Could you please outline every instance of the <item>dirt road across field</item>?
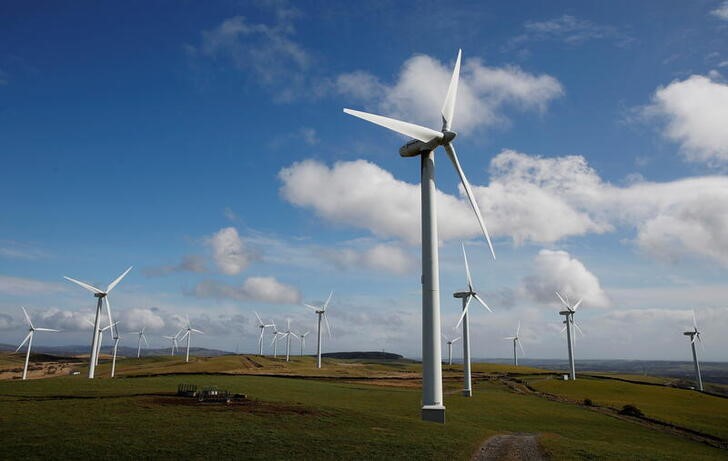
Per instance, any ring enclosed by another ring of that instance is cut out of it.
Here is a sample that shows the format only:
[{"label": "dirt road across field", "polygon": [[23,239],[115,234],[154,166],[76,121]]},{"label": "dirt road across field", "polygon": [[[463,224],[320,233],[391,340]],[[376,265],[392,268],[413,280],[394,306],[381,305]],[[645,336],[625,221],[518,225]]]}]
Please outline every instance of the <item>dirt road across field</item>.
[{"label": "dirt road across field", "polygon": [[503,434],[494,436],[486,440],[472,457],[470,461],[541,461],[545,459],[540,448],[538,441],[538,434],[526,433],[517,433],[513,434]]}]

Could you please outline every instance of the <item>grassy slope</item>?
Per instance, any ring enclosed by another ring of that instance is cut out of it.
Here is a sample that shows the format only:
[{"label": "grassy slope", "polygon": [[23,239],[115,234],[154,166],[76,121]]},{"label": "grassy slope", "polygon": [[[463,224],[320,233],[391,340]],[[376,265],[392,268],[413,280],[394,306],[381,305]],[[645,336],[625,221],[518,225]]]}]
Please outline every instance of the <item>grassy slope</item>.
[{"label": "grassy slope", "polygon": [[[232,457],[254,459],[279,459],[285,457],[329,459],[353,458],[372,459],[412,458],[419,459],[467,459],[485,437],[501,431],[544,432],[542,442],[555,459],[580,459],[594,456],[616,459],[684,459],[683,453],[691,453],[691,459],[715,459],[725,452],[578,407],[509,392],[502,384],[478,382],[473,399],[462,398],[456,392],[446,394],[448,424],[443,426],[419,421],[420,390],[335,382],[251,376],[197,375],[88,380],[77,376],[25,382],[13,381],[0,382],[0,431],[3,435],[3,457],[17,458],[21,452],[63,457],[86,457],[111,454],[124,458],[185,456],[193,458]],[[133,395],[175,391],[180,382],[219,386],[267,402],[277,402],[281,406],[273,411],[245,411],[238,407],[161,404],[155,397]],[[254,372],[320,373],[343,376],[392,375],[401,370],[417,371],[414,365],[399,364],[392,367],[375,363],[330,361],[327,369],[315,370],[309,357],[287,364],[264,359]],[[240,373],[250,365],[243,357],[224,357],[195,361],[189,368]],[[147,372],[151,370],[190,370],[171,358],[149,358],[140,363],[118,363],[120,371]],[[476,372],[503,371],[502,366],[478,365]],[[447,384],[446,391],[457,391],[459,384]],[[47,398],[51,396],[76,397],[71,399]]]},{"label": "grassy slope", "polygon": [[563,396],[573,400],[582,401],[589,397],[595,404],[620,409],[627,404],[636,405],[646,416],[686,427],[728,440],[728,399],[716,397],[689,390],[657,386],[645,386],[611,380],[581,379],[572,382],[538,378],[529,380],[530,385],[540,391]]}]

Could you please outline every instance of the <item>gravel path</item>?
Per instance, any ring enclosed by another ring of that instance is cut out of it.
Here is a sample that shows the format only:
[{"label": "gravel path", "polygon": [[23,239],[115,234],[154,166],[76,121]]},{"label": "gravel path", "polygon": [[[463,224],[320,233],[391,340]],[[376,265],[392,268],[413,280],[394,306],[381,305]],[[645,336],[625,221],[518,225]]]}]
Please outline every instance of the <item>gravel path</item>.
[{"label": "gravel path", "polygon": [[518,433],[514,434],[506,434],[494,436],[485,441],[476,453],[472,456],[471,461],[513,461],[518,460],[537,461],[541,461],[545,459],[542,454],[537,439],[538,435],[529,433]]}]

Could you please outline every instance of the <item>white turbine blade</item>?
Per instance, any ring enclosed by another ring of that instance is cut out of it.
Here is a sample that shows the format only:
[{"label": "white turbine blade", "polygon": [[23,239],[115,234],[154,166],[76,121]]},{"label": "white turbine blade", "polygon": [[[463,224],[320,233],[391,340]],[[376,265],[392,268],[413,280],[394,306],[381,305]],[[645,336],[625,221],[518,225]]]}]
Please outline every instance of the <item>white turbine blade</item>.
[{"label": "white turbine blade", "polygon": [[322,307],[322,309],[324,312],[327,308],[333,295],[333,290],[332,290],[326,301]]},{"label": "white turbine blade", "polygon": [[574,326],[579,332],[582,337],[584,337],[585,336],[583,332],[576,322],[572,321],[572,322]]},{"label": "white turbine blade", "polygon": [[693,336],[692,334],[691,340],[691,344],[694,344],[697,338],[697,336],[695,333]]},{"label": "white turbine blade", "polygon": [[318,310],[319,309],[311,305],[307,304],[304,303],[304,307],[306,307],[314,311],[314,312]]},{"label": "white turbine blade", "polygon": [[254,313],[259,323],[259,326],[264,324],[261,319],[257,312],[254,311]]},{"label": "white turbine blade", "polygon": [[183,340],[190,334],[188,329],[182,337],[178,338],[178,340]]},{"label": "white turbine blade", "polygon": [[457,323],[455,327],[456,330],[459,327],[463,320],[468,310],[470,302],[471,302],[472,298],[471,296],[468,296],[465,306]]},{"label": "white turbine blade", "polygon": [[78,285],[91,292],[96,294],[100,294],[104,292],[103,291],[89,284],[74,279],[66,276],[64,276],[65,279],[70,281]]},{"label": "white turbine blade", "polygon": [[464,262],[466,271],[467,282],[469,291],[472,291],[472,283],[471,274],[469,270],[469,266],[466,253],[464,246],[464,243],[461,242],[461,245],[464,258]]},{"label": "white turbine blade", "polygon": [[522,353],[522,355],[525,355],[525,351],[522,346],[520,340],[517,341],[517,342],[520,349]]},{"label": "white turbine blade", "polygon": [[460,69],[461,55],[461,50],[459,50],[455,65],[449,86],[443,105],[441,112],[443,120],[443,130],[449,130],[452,124],[454,114],[456,98],[458,87]]},{"label": "white turbine blade", "polygon": [[109,301],[109,297],[105,295],[104,300],[106,302],[107,310],[107,314],[109,322],[109,325],[112,325],[113,323],[111,312],[110,302]]},{"label": "white turbine blade", "polygon": [[106,292],[107,293],[109,293],[128,273],[132,270],[133,266],[130,266],[129,268],[112,282],[108,285]]},{"label": "white turbine blade", "polygon": [[450,338],[443,333],[441,333],[441,339],[444,340],[449,343],[450,342]]},{"label": "white turbine blade", "polygon": [[199,330],[191,328],[190,331],[192,331],[196,333],[202,334],[206,334],[205,333]]},{"label": "white turbine blade", "polygon": [[473,298],[474,296],[476,300],[480,302],[480,304],[490,312],[492,313],[493,312],[489,307],[477,294],[473,294]]},{"label": "white turbine blade", "polygon": [[440,139],[444,136],[441,132],[414,124],[382,116],[345,108],[343,111],[348,114],[362,119],[381,126],[404,135],[426,143],[434,139]]},{"label": "white turbine blade", "polygon": [[18,347],[15,351],[16,352],[18,352],[26,343],[32,335],[32,331],[30,331],[26,336],[25,338]]},{"label": "white turbine blade", "polygon": [[517,338],[515,337],[505,337],[504,340],[511,340],[511,341]]},{"label": "white turbine blade", "polygon": [[461,337],[458,337],[454,339],[450,342],[454,343],[461,339]]},{"label": "white turbine blade", "polygon": [[91,321],[86,318],[84,318],[84,322],[85,320],[89,325],[93,327],[95,326],[94,322]]},{"label": "white turbine blade", "polygon": [[493,257],[495,261],[496,258],[493,246],[488,232],[482,217],[480,211],[469,183],[461,167],[452,143],[448,143],[444,145],[445,149],[455,168],[460,179],[472,208],[477,218],[482,231],[486,239]]},{"label": "white turbine blade", "polygon": [[578,302],[570,309],[574,312],[575,312],[582,302],[583,301],[583,297],[581,298],[580,298]]},{"label": "white turbine blade", "polygon": [[516,333],[516,337],[517,337],[519,336],[520,328],[521,325],[519,320]]},{"label": "white turbine blade", "polygon": [[327,316],[326,312],[325,312],[322,314],[324,319],[327,331],[330,338],[332,337],[332,335],[329,322]]},{"label": "white turbine blade", "polygon": [[694,309],[690,311],[692,311],[693,325],[696,331],[698,330],[697,326],[696,317]]},{"label": "white turbine blade", "polygon": [[560,331],[560,333],[563,333],[567,328],[566,324]]},{"label": "white turbine blade", "polygon": [[54,332],[58,332],[61,330],[45,328],[40,328],[40,327],[38,328],[34,328],[35,331],[43,331]]},{"label": "white turbine blade", "polygon": [[144,341],[146,346],[149,346],[146,336],[142,334],[141,336]]},{"label": "white turbine blade", "polygon": [[559,298],[563,305],[569,309],[571,308],[570,306],[564,299],[558,291],[555,291],[556,294],[558,298]]},{"label": "white turbine blade", "polygon": [[30,328],[32,329],[34,328],[31,320],[30,317],[24,307],[21,307],[22,310],[24,314],[26,320]]}]

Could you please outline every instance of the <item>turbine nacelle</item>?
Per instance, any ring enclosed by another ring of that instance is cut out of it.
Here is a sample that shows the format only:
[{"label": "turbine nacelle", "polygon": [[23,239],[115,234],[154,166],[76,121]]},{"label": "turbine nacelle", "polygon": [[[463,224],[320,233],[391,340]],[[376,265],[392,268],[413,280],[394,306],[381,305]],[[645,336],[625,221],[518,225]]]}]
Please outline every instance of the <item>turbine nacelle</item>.
[{"label": "turbine nacelle", "polygon": [[426,154],[440,146],[449,143],[456,137],[456,133],[448,130],[442,132],[442,137],[437,137],[427,142],[425,142],[415,139],[411,140],[400,148],[399,151],[400,156],[405,157],[412,157]]}]

